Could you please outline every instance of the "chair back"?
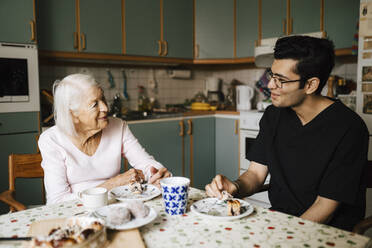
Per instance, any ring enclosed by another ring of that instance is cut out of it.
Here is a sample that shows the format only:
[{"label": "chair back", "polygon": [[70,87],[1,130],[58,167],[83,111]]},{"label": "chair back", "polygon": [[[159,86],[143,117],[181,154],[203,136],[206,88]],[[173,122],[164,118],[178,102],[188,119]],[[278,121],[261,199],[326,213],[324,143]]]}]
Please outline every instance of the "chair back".
[{"label": "chair back", "polygon": [[[44,172],[41,166],[42,157],[40,153],[36,153],[34,154],[10,154],[8,162],[9,174],[9,190],[15,190],[15,178],[44,178]],[[44,181],[43,184],[42,190],[43,196],[43,201],[45,204],[45,198]]]}]

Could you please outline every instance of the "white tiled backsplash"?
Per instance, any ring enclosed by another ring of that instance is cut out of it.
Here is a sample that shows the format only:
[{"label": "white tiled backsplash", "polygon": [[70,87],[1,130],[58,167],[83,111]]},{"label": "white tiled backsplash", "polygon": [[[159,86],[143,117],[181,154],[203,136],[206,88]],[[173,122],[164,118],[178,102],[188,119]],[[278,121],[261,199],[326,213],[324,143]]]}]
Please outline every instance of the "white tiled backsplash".
[{"label": "white tiled backsplash", "polygon": [[[104,90],[106,98],[110,106],[116,93],[123,93],[123,77],[122,70],[125,71],[127,78],[127,90],[130,99],[129,104],[130,109],[137,110],[138,86],[141,85],[145,86],[149,97],[155,97],[162,108],[166,104],[184,103],[185,99],[190,99],[200,91],[204,91],[206,78],[211,77],[217,77],[223,80],[223,90],[226,95],[227,89],[232,80],[236,79],[243,83],[254,87],[256,82],[261,76],[265,69],[252,68],[248,69],[218,70],[192,70],[190,79],[174,79],[169,76],[170,71],[166,69],[152,68],[147,67],[141,68],[118,68],[117,66],[113,68],[95,67],[90,66],[88,67],[51,65],[40,65],[40,89],[51,89],[53,82],[57,79],[61,79],[69,74],[78,73],[87,73],[94,76]],[[356,81],[356,63],[336,65],[332,74]],[[114,78],[115,87],[111,89],[107,70],[110,70]],[[157,87],[155,91],[151,89],[149,83],[154,75]],[[264,97],[256,88],[256,101],[260,100]]]}]

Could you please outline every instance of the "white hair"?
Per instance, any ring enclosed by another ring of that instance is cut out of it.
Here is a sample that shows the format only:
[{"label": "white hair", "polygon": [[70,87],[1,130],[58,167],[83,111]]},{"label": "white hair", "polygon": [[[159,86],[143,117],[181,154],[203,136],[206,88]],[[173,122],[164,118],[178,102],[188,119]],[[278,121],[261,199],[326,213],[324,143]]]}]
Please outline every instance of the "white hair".
[{"label": "white hair", "polygon": [[91,75],[81,74],[72,74],[67,76],[60,81],[56,80],[53,85],[54,105],[54,116],[55,122],[58,128],[68,135],[73,136],[77,136],[75,128],[72,117],[72,112],[76,113],[79,109],[81,105],[84,100],[84,93],[90,88],[95,86],[98,87],[98,83],[96,81]]}]

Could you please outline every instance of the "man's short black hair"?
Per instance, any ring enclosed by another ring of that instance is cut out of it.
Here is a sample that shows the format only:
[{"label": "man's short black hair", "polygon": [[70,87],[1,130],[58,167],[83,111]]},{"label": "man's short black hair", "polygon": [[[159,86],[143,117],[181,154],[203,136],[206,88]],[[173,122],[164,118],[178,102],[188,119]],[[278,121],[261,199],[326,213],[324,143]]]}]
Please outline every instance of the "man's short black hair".
[{"label": "man's short black hair", "polygon": [[333,42],[324,38],[318,38],[306,36],[286,36],[288,37],[283,37],[277,40],[274,50],[274,59],[290,59],[297,60],[298,62],[293,72],[299,75],[301,79],[300,88],[303,88],[307,80],[313,77],[319,78],[320,82],[319,86],[315,93],[316,94],[320,94],[334,66],[335,55]]}]

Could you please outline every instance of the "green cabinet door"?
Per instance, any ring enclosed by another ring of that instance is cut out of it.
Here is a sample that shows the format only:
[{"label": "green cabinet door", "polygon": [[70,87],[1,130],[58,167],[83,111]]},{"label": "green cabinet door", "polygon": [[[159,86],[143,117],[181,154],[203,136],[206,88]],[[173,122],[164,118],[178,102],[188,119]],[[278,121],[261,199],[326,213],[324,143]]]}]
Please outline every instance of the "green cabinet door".
[{"label": "green cabinet door", "polygon": [[291,0],[292,34],[301,34],[313,32],[320,32],[320,23],[321,1],[319,0]]},{"label": "green cabinet door", "polygon": [[[78,51],[74,47],[74,32],[77,32],[76,27],[75,2],[74,0],[37,0],[37,33],[38,45],[39,49],[43,50],[56,51],[63,51],[67,52]],[[75,42],[77,45],[77,40]]]},{"label": "green cabinet door", "polygon": [[215,117],[208,117],[204,118],[192,118],[192,123],[193,146],[192,145],[193,153],[193,187],[200,189],[204,189],[206,184],[210,183],[215,175]]},{"label": "green cabinet door", "polygon": [[121,0],[112,0],[108,1],[94,0],[80,0],[80,32],[86,36],[86,47],[82,52],[88,52],[112,54],[122,54],[122,21]]},{"label": "green cabinet door", "polygon": [[286,20],[286,0],[262,0],[262,13],[261,17],[262,25],[262,38],[270,38],[279,37],[285,35],[286,31],[282,29],[285,24]]},{"label": "green cabinet door", "polygon": [[235,119],[221,118],[216,117],[216,122],[216,152],[215,150],[216,158],[216,174],[221,174],[226,176],[231,180],[237,179],[239,175],[239,133],[236,133]]},{"label": "green cabinet door", "polygon": [[[36,153],[37,149],[36,139],[38,124],[37,112],[20,112],[18,113],[8,113],[0,114],[0,159],[0,192],[2,192],[9,189],[8,170],[8,156],[12,153]],[[42,186],[41,179],[17,179],[15,187],[16,189],[16,199],[27,206],[28,205],[35,205],[42,204]],[[0,215],[9,212],[9,206],[1,202],[0,203]]]},{"label": "green cabinet door", "polygon": [[236,0],[236,28],[237,32],[236,47],[237,57],[250,57],[254,56],[254,45],[256,40],[258,40],[258,0],[252,0],[248,1],[244,0]]},{"label": "green cabinet door", "polygon": [[353,43],[354,36],[357,32],[357,25],[359,18],[359,12],[360,0],[325,0],[325,18],[324,22],[325,28],[327,35],[334,43],[336,49],[345,48],[351,48]]},{"label": "green cabinet door", "polygon": [[158,42],[160,39],[160,1],[156,0],[148,1],[150,0],[125,0],[125,21],[126,43],[126,54],[131,55],[154,56],[158,56]]},{"label": "green cabinet door", "polygon": [[164,39],[167,43],[168,47],[168,52],[167,57],[184,58],[193,58],[193,2],[189,0],[163,0],[164,26],[163,24],[164,32]]},{"label": "green cabinet door", "polygon": [[133,134],[138,140],[140,144],[144,147],[147,152],[151,155],[159,162],[165,166],[175,176],[182,176],[182,139],[179,135],[180,129],[179,120],[173,120],[169,121],[154,122],[132,123],[134,124],[129,123],[129,127]]},{"label": "green cabinet door", "polygon": [[196,0],[195,13],[196,28],[195,32],[196,36],[197,52],[197,58],[202,59],[225,58],[233,58],[234,54],[234,13],[234,4],[233,0]]},{"label": "green cabinet door", "polygon": [[31,30],[30,21],[34,21],[33,10],[33,0],[0,0],[0,42],[28,43],[34,43],[36,42],[31,40],[32,31]]}]

